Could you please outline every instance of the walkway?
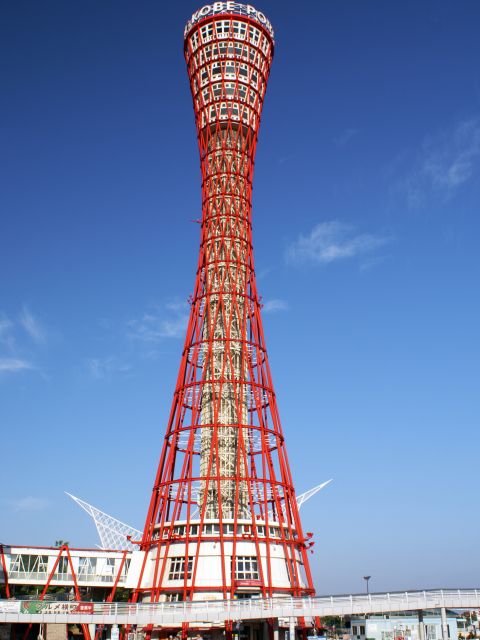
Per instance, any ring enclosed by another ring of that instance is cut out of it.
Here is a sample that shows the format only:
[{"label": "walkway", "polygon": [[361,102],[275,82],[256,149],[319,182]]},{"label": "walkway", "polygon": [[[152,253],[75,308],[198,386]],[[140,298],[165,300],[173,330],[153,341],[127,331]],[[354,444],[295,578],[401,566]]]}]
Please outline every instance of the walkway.
[{"label": "walkway", "polygon": [[134,625],[179,626],[184,622],[195,623],[221,623],[226,620],[238,620],[299,617],[312,618],[316,616],[337,615],[378,614],[403,611],[415,611],[435,609],[480,609],[480,589],[437,590],[355,595],[324,596],[309,598],[283,598],[146,604],[32,601],[0,600],[0,623],[70,623]]}]

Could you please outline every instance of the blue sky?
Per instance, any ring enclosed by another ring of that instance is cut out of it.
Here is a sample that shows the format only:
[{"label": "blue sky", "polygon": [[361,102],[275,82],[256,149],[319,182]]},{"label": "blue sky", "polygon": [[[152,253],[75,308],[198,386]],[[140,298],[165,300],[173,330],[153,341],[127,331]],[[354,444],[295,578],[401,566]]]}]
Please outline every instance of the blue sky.
[{"label": "blue sky", "polygon": [[[305,530],[315,532],[314,576],[319,593],[360,591],[367,573],[373,590],[477,585],[480,566],[478,550],[479,350],[480,53],[478,1],[265,1],[260,4],[275,28],[277,45],[260,134],[254,190],[254,246],[259,288],[264,300],[266,339],[292,467],[298,493],[333,476],[334,482],[302,508]],[[110,0],[19,2],[3,4],[0,36],[2,79],[0,176],[0,384],[1,466],[0,541],[11,544],[51,544],[61,537],[80,547],[97,543],[91,521],[62,493],[66,489],[140,529],[143,525],[176,378],[199,243],[200,177],[192,107],[182,50],[183,25],[198,3]]]}]

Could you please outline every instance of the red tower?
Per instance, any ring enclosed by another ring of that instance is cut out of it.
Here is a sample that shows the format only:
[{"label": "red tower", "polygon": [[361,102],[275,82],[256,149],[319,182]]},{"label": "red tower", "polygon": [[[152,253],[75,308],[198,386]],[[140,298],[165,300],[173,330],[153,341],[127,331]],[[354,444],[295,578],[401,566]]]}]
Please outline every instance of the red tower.
[{"label": "red tower", "polygon": [[314,593],[307,555],[308,542],[303,534],[269,366],[256,284],[252,246],[251,201],[254,162],[260,118],[274,47],[273,30],[266,16],[252,7],[234,2],[216,2],[197,11],[185,27],[185,54],[194,106],[202,174],[202,217],[200,251],[189,322],[170,415],[140,548],[145,551],[136,598],[154,601],[246,597],[256,594],[266,596],[285,594],[297,596]]}]

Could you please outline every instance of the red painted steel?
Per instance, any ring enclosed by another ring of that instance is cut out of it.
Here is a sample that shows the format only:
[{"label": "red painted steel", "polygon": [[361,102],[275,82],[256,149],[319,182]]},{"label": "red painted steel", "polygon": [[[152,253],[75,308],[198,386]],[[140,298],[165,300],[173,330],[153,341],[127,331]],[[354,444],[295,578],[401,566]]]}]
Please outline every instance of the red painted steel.
[{"label": "red painted steel", "polygon": [[[258,131],[274,45],[271,35],[259,22],[241,15],[223,13],[200,19],[185,36],[185,54],[194,106],[202,175],[202,211],[200,252],[188,326],[174,396],[141,544],[147,552],[133,599],[159,600],[163,596],[189,600],[216,591],[221,598],[236,597],[237,590],[248,585],[264,596],[285,593],[297,596],[314,593],[307,554],[309,543],[303,534],[267,356],[254,268],[251,221],[252,182]],[[258,562],[258,576],[243,581],[235,576],[240,542],[253,542]],[[221,560],[221,585],[199,569],[202,543],[213,542]],[[172,549],[181,542],[184,555],[173,554],[182,563],[181,586],[168,587]],[[272,546],[281,548],[289,582],[280,586],[275,583]]]},{"label": "red painted steel", "polygon": [[[109,594],[105,600],[105,602],[113,602],[116,592],[121,576],[123,570],[126,564],[128,550],[124,550],[117,574],[113,585],[111,590]],[[97,625],[95,632],[94,640],[100,640],[102,636],[104,627],[106,625]]]},{"label": "red painted steel", "polygon": [[11,597],[9,585],[8,574],[5,557],[4,551],[4,547],[1,543],[0,546],[0,558],[4,577],[5,591],[6,598],[8,599]]},{"label": "red painted steel", "polygon": [[[58,553],[53,566],[47,577],[45,584],[37,600],[44,600],[52,581],[55,581],[55,575],[59,566],[62,557],[67,558],[67,563],[72,579],[75,597],[75,601],[79,603],[79,607],[83,606],[80,590],[78,584],[78,577],[75,571],[71,556],[70,551],[75,550],[75,551],[82,550],[90,551],[92,549],[85,549],[71,548],[67,545],[63,545],[59,548],[55,547],[36,547],[16,545],[15,549],[36,549],[40,550],[47,549],[58,549]],[[107,602],[112,602],[114,598],[121,576],[126,564],[128,551],[124,550],[112,588],[105,600]],[[7,598],[11,597],[9,586],[8,572],[6,564],[4,546],[0,544],[0,560],[2,565]],[[88,625],[81,624],[84,640],[91,640],[91,637]],[[27,639],[33,624],[29,624],[23,636],[23,640]],[[103,625],[100,625],[95,634],[95,640],[99,638],[103,629]],[[83,604],[89,607],[94,606],[88,602]],[[15,633],[15,624],[12,628]]]},{"label": "red painted steel", "polygon": [[[80,602],[81,598],[76,575],[71,557],[68,545],[62,545],[59,549],[58,555],[50,572],[44,587],[38,599],[39,600],[44,600],[45,596],[57,570],[62,557],[66,557],[69,568],[72,576],[74,593],[76,601]],[[89,628],[88,624],[81,624],[82,631],[84,640],[91,640]],[[30,631],[33,624],[29,624],[23,636],[23,640],[27,640]]]}]

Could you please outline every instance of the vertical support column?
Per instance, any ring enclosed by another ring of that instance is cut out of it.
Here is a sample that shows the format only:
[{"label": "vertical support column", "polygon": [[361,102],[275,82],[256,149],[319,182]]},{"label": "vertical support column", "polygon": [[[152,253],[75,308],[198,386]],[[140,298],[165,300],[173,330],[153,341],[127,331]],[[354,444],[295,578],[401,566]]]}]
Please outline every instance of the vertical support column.
[{"label": "vertical support column", "polygon": [[279,623],[278,618],[275,618],[273,621],[273,640],[279,640]]},{"label": "vertical support column", "polygon": [[418,610],[418,632],[419,640],[425,640],[425,627],[423,619],[423,610]]},{"label": "vertical support column", "polygon": [[228,640],[232,640],[233,636],[233,624],[232,620],[226,620],[225,623],[225,639]]},{"label": "vertical support column", "polygon": [[267,634],[268,640],[274,640],[274,619],[270,618],[269,617],[266,621],[267,625]]},{"label": "vertical support column", "polygon": [[10,599],[11,595],[9,586],[8,575],[6,564],[6,562],[3,545],[0,544],[0,558],[4,577],[4,581],[6,597],[8,599]]},{"label": "vertical support column", "polygon": [[[182,625],[181,636],[182,640],[187,640],[188,636],[188,632],[189,624],[188,622],[183,622]],[[228,638],[228,635],[227,638],[227,640],[231,640],[231,638]]]},{"label": "vertical support column", "polygon": [[446,614],[446,609],[445,607],[441,607],[441,618],[442,636],[442,640],[448,640],[448,626]]},{"label": "vertical support column", "polygon": [[294,617],[290,617],[289,622],[289,640],[296,640],[296,618]]}]

